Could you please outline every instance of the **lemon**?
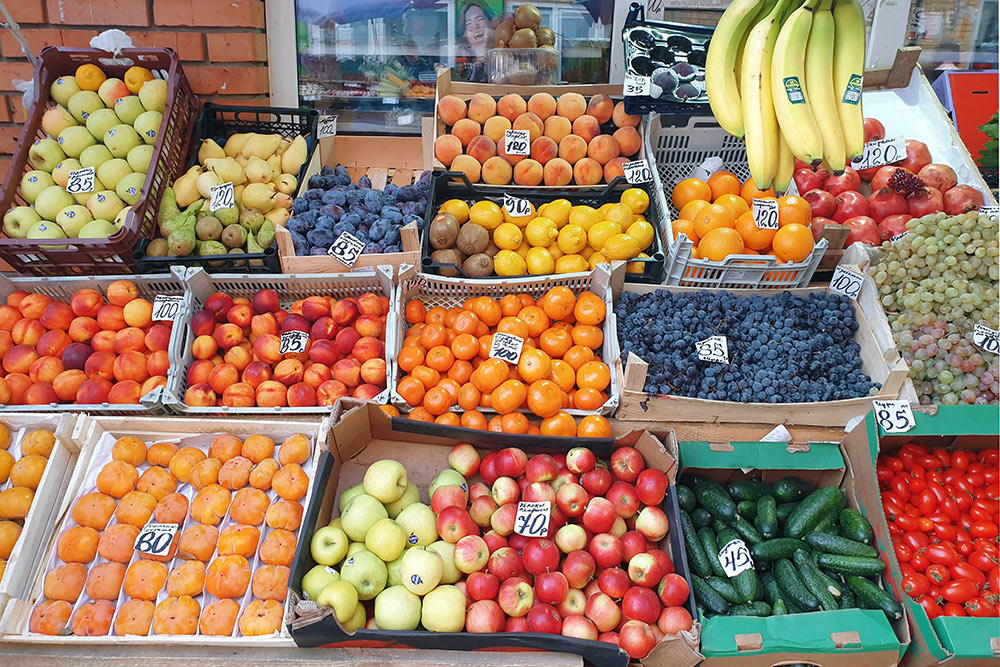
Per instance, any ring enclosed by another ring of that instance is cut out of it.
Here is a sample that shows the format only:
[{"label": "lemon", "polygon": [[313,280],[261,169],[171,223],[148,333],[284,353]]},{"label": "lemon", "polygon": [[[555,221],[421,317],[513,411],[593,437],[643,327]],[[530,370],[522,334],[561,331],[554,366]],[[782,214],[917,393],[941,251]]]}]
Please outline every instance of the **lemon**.
[{"label": "lemon", "polygon": [[488,200],[484,200],[476,203],[469,209],[468,216],[469,220],[483,227],[489,231],[496,229],[503,221],[503,212],[500,206],[493,202]]},{"label": "lemon", "polygon": [[627,228],[626,233],[637,241],[641,249],[646,249],[652,244],[655,237],[655,231],[652,225],[647,220],[636,220]]},{"label": "lemon", "polygon": [[525,258],[528,273],[534,275],[549,274],[554,272],[556,260],[552,256],[548,249],[539,247],[529,248]]},{"label": "lemon", "polygon": [[509,250],[500,250],[494,257],[494,270],[497,275],[502,276],[511,276],[524,275],[526,272],[526,264],[525,259],[516,252]]},{"label": "lemon", "polygon": [[561,228],[569,222],[570,213],[573,207],[571,203],[565,199],[558,199],[544,205],[545,213],[539,213],[539,215],[543,215],[553,220],[556,224],[558,228]]},{"label": "lemon", "polygon": [[589,245],[584,248],[578,253],[586,259],[590,259],[588,258],[597,251]]},{"label": "lemon", "polygon": [[460,224],[464,223],[469,220],[470,210],[467,203],[458,199],[450,199],[440,206],[438,213],[443,212],[450,212],[455,216]]},{"label": "lemon", "polygon": [[515,250],[522,258],[526,256],[528,251],[532,247],[527,241],[523,241]]},{"label": "lemon", "polygon": [[531,202],[528,202],[530,207],[531,213],[524,216],[517,217],[510,214],[505,207],[502,209],[503,219],[506,222],[512,223],[522,229],[534,218],[538,215],[534,206]]},{"label": "lemon", "polygon": [[597,265],[605,263],[609,263],[609,261],[604,255],[599,252],[593,252],[588,260],[591,269],[596,268]]},{"label": "lemon", "polygon": [[493,241],[498,248],[509,250],[516,250],[523,240],[523,234],[518,226],[510,222],[506,222],[499,225],[493,232]]},{"label": "lemon", "polygon": [[585,205],[572,206],[569,216],[568,223],[578,225],[585,230],[589,230],[593,225],[601,221],[603,218],[599,216],[596,210],[589,206]]},{"label": "lemon", "polygon": [[604,220],[591,227],[588,231],[588,241],[590,246],[597,250],[601,250],[606,240],[614,235],[622,233],[622,229],[619,223],[609,220]]},{"label": "lemon", "polygon": [[[642,262],[629,262],[626,267],[627,273],[643,273],[646,263]],[[643,259],[647,259],[650,257],[644,253],[639,253],[638,258]]]},{"label": "lemon", "polygon": [[539,247],[547,247],[558,235],[558,230],[555,222],[548,218],[544,217],[537,217],[530,221],[525,229],[525,236],[527,240],[532,246]]},{"label": "lemon", "polygon": [[565,254],[577,253],[587,245],[588,241],[587,231],[575,224],[567,224],[560,229],[558,234],[557,243],[561,251]]},{"label": "lemon", "polygon": [[554,261],[558,259],[565,254],[559,247],[557,243],[551,243],[547,248]]},{"label": "lemon", "polygon": [[569,254],[561,257],[555,262],[555,273],[561,274],[588,271],[590,268],[589,262],[579,254]]},{"label": "lemon", "polygon": [[649,205],[649,196],[644,190],[637,188],[628,188],[622,195],[620,200],[622,204],[626,205],[636,215],[644,213],[647,209]]},{"label": "lemon", "polygon": [[629,207],[623,204],[609,204],[601,207],[599,211],[602,216],[602,220],[610,220],[617,223],[624,228],[630,225],[635,219],[635,215]]},{"label": "lemon", "polygon": [[631,236],[623,233],[619,233],[607,238],[600,250],[609,260],[620,260],[631,259],[637,257],[641,249],[639,242]]}]

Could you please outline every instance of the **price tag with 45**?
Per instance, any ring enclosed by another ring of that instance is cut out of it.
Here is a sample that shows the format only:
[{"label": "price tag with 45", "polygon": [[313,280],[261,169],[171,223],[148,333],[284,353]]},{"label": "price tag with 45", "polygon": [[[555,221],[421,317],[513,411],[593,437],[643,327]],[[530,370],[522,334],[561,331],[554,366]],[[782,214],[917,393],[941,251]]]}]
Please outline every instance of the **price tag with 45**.
[{"label": "price tag with 45", "polygon": [[644,160],[639,160],[621,164],[627,182],[631,184],[638,184],[650,182],[652,179],[652,172],[649,163]]},{"label": "price tag with 45", "polygon": [[504,137],[504,148],[506,153],[510,155],[517,155],[526,156],[530,155],[530,132],[527,130],[505,130]]},{"label": "price tag with 45", "polygon": [[295,330],[282,333],[280,340],[280,346],[279,353],[283,355],[286,354],[297,354],[304,351],[309,339],[309,333]]},{"label": "price tag with 45", "polygon": [[232,182],[228,182],[217,186],[211,186],[211,197],[209,206],[210,212],[214,212],[220,209],[233,207],[235,203],[234,187]]},{"label": "price tag with 45", "polygon": [[508,214],[514,217],[523,217],[531,214],[531,203],[526,199],[520,198],[505,194],[504,197],[504,207]]},{"label": "price tag with 45", "polygon": [[328,249],[327,254],[340,261],[350,268],[354,266],[358,258],[364,252],[365,244],[362,240],[347,232],[343,232]]},{"label": "price tag with 45", "polygon": [[887,165],[905,159],[907,155],[904,137],[894,137],[867,142],[864,147],[864,151],[859,161],[852,163],[852,167],[859,170]]},{"label": "price tag with 45", "polygon": [[754,564],[750,551],[743,540],[739,539],[734,539],[722,547],[718,554],[718,559],[725,573],[729,577],[733,577],[746,570],[754,569]]},{"label": "price tag with 45", "polygon": [[630,73],[625,73],[623,83],[623,96],[650,96],[651,92],[651,77],[638,75]]},{"label": "price tag with 45", "polygon": [[489,358],[497,358],[512,364],[517,364],[520,357],[524,341],[521,337],[503,332],[499,332],[493,335],[489,353]]},{"label": "price tag with 45", "polygon": [[134,549],[141,553],[158,556],[167,554],[171,543],[179,528],[179,524],[173,523],[151,523],[146,524],[139,533],[134,544]]},{"label": "price tag with 45", "polygon": [[873,400],[873,408],[878,426],[887,433],[899,433],[908,431],[915,426],[915,419],[908,401],[902,400]]},{"label": "price tag with 45", "polygon": [[726,336],[712,336],[704,340],[695,343],[699,360],[704,361],[729,364],[728,347]]},{"label": "price tag with 45", "polygon": [[551,506],[551,502],[547,501],[531,502],[519,501],[516,511],[514,533],[529,537],[548,537]]},{"label": "price tag with 45", "polygon": [[830,290],[846,296],[856,301],[860,291],[864,277],[862,275],[841,266],[837,266],[830,284]]},{"label": "price tag with 45", "polygon": [[154,300],[153,309],[151,319],[154,321],[174,321],[178,316],[183,300],[183,296],[177,296],[157,295]]}]

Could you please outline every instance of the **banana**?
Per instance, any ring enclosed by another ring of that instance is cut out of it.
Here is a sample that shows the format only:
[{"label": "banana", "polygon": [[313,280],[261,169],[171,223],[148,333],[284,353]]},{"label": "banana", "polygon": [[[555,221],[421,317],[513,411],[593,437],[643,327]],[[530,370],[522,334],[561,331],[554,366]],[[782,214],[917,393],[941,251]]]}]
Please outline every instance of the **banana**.
[{"label": "banana", "polygon": [[832,11],[836,38],[834,42],[832,75],[835,99],[846,150],[846,159],[853,160],[864,152],[864,134],[862,104],[862,91],[866,36],[864,12],[858,0],[834,0]]},{"label": "banana", "polygon": [[773,184],[775,193],[780,196],[786,193],[790,185],[794,170],[795,162],[795,158],[784,139],[783,135],[779,133],[779,141],[777,161],[777,169]]},{"label": "banana", "polygon": [[835,39],[834,20],[830,7],[833,0],[822,0],[814,13],[805,56],[805,81],[807,97],[823,142],[823,153],[824,161],[835,175],[839,175],[844,171],[846,164],[845,144],[834,89],[831,64],[833,60]]},{"label": "banana", "polygon": [[735,63],[740,45],[760,7],[764,0],[734,0],[725,11],[716,27],[706,56],[705,71],[705,82],[711,108],[720,126],[734,136],[743,137],[744,131],[740,100],[740,95],[736,82]]},{"label": "banana", "polygon": [[779,125],[789,147],[795,156],[808,164],[818,165],[823,158],[823,140],[813,115],[806,87],[805,56],[814,10],[819,0],[808,0],[805,4],[791,13],[781,28],[775,45],[772,63],[771,81],[772,97]]}]

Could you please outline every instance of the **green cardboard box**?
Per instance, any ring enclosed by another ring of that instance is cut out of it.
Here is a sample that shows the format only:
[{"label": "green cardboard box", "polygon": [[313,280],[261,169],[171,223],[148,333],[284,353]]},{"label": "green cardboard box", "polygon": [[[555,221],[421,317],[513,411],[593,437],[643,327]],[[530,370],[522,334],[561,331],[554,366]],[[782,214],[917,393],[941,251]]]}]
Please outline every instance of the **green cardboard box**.
[{"label": "green cardboard box", "polygon": [[[996,406],[948,406],[942,405],[914,411],[916,425],[909,432],[888,434],[878,428],[873,412],[844,438],[842,445],[858,482],[856,486],[862,513],[871,523],[880,544],[889,544],[888,528],[874,471],[874,464],[880,452],[889,453],[910,442],[937,447],[979,450],[1000,446],[1000,408]],[[900,664],[922,667],[947,663],[950,667],[995,664],[1000,656],[1000,621],[996,618],[940,617],[931,621],[921,607],[902,591],[900,566],[892,549],[882,549],[883,558],[887,563],[891,577],[890,583],[897,598],[903,602],[909,619],[912,641]]]},{"label": "green cardboard box", "polygon": [[[707,666],[771,667],[776,664],[801,663],[848,667],[896,665],[910,640],[905,620],[892,624],[883,612],[874,610],[838,610],[776,616],[764,618],[716,616],[702,620],[702,652]],[[839,446],[834,443],[735,442],[729,443],[683,442],[679,444],[681,473],[692,472],[724,484],[734,480],[755,477],[772,482],[789,475],[796,475],[817,486],[838,486],[845,491],[849,506],[857,507],[853,486],[854,482]]]}]

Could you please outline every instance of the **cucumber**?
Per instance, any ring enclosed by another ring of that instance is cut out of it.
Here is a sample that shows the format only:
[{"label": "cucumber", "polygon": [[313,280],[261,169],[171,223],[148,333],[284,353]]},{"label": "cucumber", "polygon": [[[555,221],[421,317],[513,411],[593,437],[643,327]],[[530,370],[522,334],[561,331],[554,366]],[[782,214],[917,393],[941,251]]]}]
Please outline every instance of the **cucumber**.
[{"label": "cucumber", "polygon": [[843,536],[849,539],[866,544],[871,544],[873,541],[873,532],[870,524],[858,511],[852,508],[845,508],[840,512],[839,517],[840,528]]},{"label": "cucumber", "polygon": [[730,608],[729,612],[729,616],[746,616],[764,617],[772,615],[772,607],[765,602],[761,601],[756,601],[751,603],[736,605]]},{"label": "cucumber", "polygon": [[791,558],[798,549],[802,549],[804,545],[802,541],[790,538],[776,538],[764,541],[754,545],[751,549],[751,554],[755,561],[776,561],[783,558]]},{"label": "cucumber", "polygon": [[704,578],[704,581],[716,591],[721,597],[731,604],[741,603],[742,601],[733,584],[728,578],[722,578],[714,576]]},{"label": "cucumber", "polygon": [[713,521],[712,516],[708,511],[700,507],[696,507],[690,514],[691,520],[697,529],[698,528],[709,526]]},{"label": "cucumber", "polygon": [[814,531],[826,533],[833,535],[836,535],[838,531],[835,523],[837,515],[835,512],[827,515],[813,528]]},{"label": "cucumber", "polygon": [[774,497],[769,495],[763,495],[757,500],[756,513],[754,519],[754,524],[757,529],[765,540],[775,537],[778,533],[778,524],[776,507],[776,503]]},{"label": "cucumber", "polygon": [[783,600],[778,598],[772,606],[772,615],[777,616],[784,615],[788,615],[788,610]]},{"label": "cucumber", "polygon": [[783,599],[787,604],[790,600],[797,607],[807,611],[815,611],[820,609],[820,603],[806,587],[800,577],[796,568],[789,559],[780,559],[775,566],[775,578]]},{"label": "cucumber", "polygon": [[764,600],[773,606],[776,601],[780,599],[780,592],[778,591],[777,584],[772,573],[766,571],[760,573],[760,579]]},{"label": "cucumber", "polygon": [[727,487],[727,491],[734,501],[756,501],[763,495],[770,493],[770,486],[756,479],[747,479],[731,482]]},{"label": "cucumber", "polygon": [[721,521],[717,520],[713,520],[711,524],[711,528],[715,531],[717,535],[725,530],[729,529],[729,526]]},{"label": "cucumber", "polygon": [[847,575],[873,576],[880,575],[884,569],[884,563],[876,558],[848,556],[823,553],[818,555],[816,561],[819,566],[825,569]]},{"label": "cucumber", "polygon": [[842,586],[842,594],[840,600],[840,609],[853,609],[857,607],[856,595],[851,587],[846,584]]},{"label": "cucumber", "polygon": [[872,546],[843,537],[822,532],[813,531],[805,535],[804,540],[810,547],[819,552],[849,556],[857,556],[873,558],[878,558],[878,550]]},{"label": "cucumber", "polygon": [[[828,585],[826,576],[822,574],[804,550],[800,549],[794,555],[794,562],[798,566],[801,578],[805,586],[819,601],[821,608],[826,611],[830,611],[838,609],[837,599]],[[841,593],[840,588],[834,588],[837,594]]]},{"label": "cucumber", "polygon": [[699,540],[694,526],[687,512],[680,510],[682,533],[686,543],[686,549],[690,568],[697,576],[707,576],[711,575],[713,571],[707,556],[704,551]]},{"label": "cucumber", "polygon": [[696,478],[693,490],[700,506],[704,507],[715,518],[727,523],[733,522],[737,515],[737,509],[735,504],[723,487],[702,478]]},{"label": "cucumber", "polygon": [[728,578],[717,556],[719,550],[714,531],[707,527],[697,529],[697,535],[703,550],[707,557],[713,573],[717,577]]},{"label": "cucumber", "polygon": [[709,614],[716,615],[726,614],[729,609],[729,605],[724,598],[703,579],[696,575],[691,575],[692,588],[698,605],[702,606]]},{"label": "cucumber", "polygon": [[791,502],[801,500],[815,490],[814,486],[795,476],[789,476],[778,480],[774,485],[773,494],[778,502]]},{"label": "cucumber", "polygon": [[[755,571],[752,567],[730,578],[734,585],[737,593],[743,602],[750,602],[760,597],[761,593],[760,583]],[[717,534],[717,540],[720,549],[730,542],[736,539],[740,539],[737,533],[733,529],[727,528]]]},{"label": "cucumber", "polygon": [[858,603],[865,608],[880,609],[892,620],[902,619],[903,609],[900,603],[879,586],[860,576],[850,575],[846,577],[847,585],[855,592]]},{"label": "cucumber", "polygon": [[777,503],[776,514],[779,524],[783,524],[788,518],[792,512],[801,503],[797,502],[790,502],[786,503]]},{"label": "cucumber", "polygon": [[754,519],[757,511],[757,504],[753,501],[745,500],[737,503],[737,510],[739,515],[748,519]]},{"label": "cucumber", "polygon": [[785,533],[788,537],[799,538],[811,530],[828,515],[842,509],[846,500],[842,491],[835,487],[826,487],[815,491],[804,499],[788,518],[785,524]]},{"label": "cucumber", "polygon": [[737,516],[737,518],[732,522],[731,526],[749,545],[753,545],[762,542],[763,538],[751,522],[741,516]]},{"label": "cucumber", "polygon": [[697,502],[692,490],[688,487],[682,484],[676,484],[675,489],[677,494],[678,504],[679,507],[690,513],[696,506]]}]

